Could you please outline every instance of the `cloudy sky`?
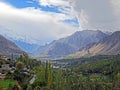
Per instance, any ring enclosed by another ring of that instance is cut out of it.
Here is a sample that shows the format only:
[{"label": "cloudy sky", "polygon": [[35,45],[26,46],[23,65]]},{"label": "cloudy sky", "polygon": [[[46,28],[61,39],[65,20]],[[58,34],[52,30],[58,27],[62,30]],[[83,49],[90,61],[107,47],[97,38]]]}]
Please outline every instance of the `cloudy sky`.
[{"label": "cloudy sky", "polygon": [[19,40],[24,40],[30,43],[44,44],[53,40],[63,37],[67,36],[79,30],[91,29],[96,30],[109,31],[113,31],[120,30],[120,0],[0,0],[0,33],[8,37]]}]

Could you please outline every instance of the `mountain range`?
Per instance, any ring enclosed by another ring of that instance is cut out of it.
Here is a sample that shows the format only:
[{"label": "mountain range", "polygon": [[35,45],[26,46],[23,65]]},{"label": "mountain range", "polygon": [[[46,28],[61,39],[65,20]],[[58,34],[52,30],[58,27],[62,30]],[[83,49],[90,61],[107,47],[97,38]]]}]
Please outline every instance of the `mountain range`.
[{"label": "mountain range", "polygon": [[65,38],[64,38],[54,41],[51,43],[45,46],[40,46],[34,53],[34,54],[39,56],[42,57],[53,58],[64,57],[68,55],[76,52],[80,50],[85,47],[93,45],[93,44],[98,42],[102,39],[108,37],[108,34],[102,32],[98,30],[97,31],[91,30],[85,30],[81,31],[78,31],[73,34],[72,35]]},{"label": "mountain range", "polygon": [[43,46],[39,46],[34,44],[29,44],[29,43],[18,40],[12,40],[12,41],[7,39],[1,35],[0,36],[0,55],[16,54],[20,54],[24,53],[24,51],[28,53],[33,56],[36,56],[42,58],[56,58],[71,57],[69,58],[78,57],[85,57],[99,55],[115,55],[120,54],[120,31],[113,32],[112,34],[110,33],[105,33],[99,30],[84,30],[82,31],[78,31],[67,37],[59,39],[60,40],[55,40],[52,42]]},{"label": "mountain range", "polygon": [[79,57],[84,56],[85,57],[99,55],[116,55],[120,54],[120,31],[117,31],[113,33],[105,38],[101,39],[98,43],[96,43],[89,47],[85,47],[83,48],[79,51],[73,54],[69,55],[69,57]]},{"label": "mountain range", "polygon": [[[120,54],[120,31],[116,31],[118,32],[115,32],[111,35],[106,38],[105,38],[102,40],[97,44],[96,44],[90,48],[90,51],[92,51],[92,49],[95,55],[98,54],[109,55],[113,55]],[[96,49],[98,50],[95,50]]]},{"label": "mountain range", "polygon": [[16,44],[2,36],[1,34],[0,37],[0,55],[11,55],[12,54],[19,55],[24,53],[25,52],[16,45]]},{"label": "mountain range", "polygon": [[31,55],[31,53],[35,51],[39,46],[39,45],[26,42],[26,41],[21,40],[17,40],[11,39],[11,41],[13,41],[16,45],[27,53]]}]

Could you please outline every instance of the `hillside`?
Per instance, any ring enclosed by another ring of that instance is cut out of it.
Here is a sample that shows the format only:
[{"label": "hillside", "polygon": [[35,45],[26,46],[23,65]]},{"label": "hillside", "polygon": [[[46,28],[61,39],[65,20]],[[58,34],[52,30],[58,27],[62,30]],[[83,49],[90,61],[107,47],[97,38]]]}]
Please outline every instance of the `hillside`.
[{"label": "hillside", "polygon": [[99,42],[101,39],[107,37],[108,35],[98,30],[99,31],[87,30],[82,30],[84,31],[80,31],[76,32],[70,36],[69,36],[65,38],[60,39],[52,42],[53,43],[47,44],[49,45],[38,47],[40,48],[36,51],[35,52],[34,54],[38,56],[48,57],[52,58],[50,57],[54,58],[59,57],[63,57],[76,52],[77,51],[82,49],[82,48],[87,46],[88,44],[91,45],[91,44]]},{"label": "hillside", "polygon": [[13,40],[12,38],[12,40],[16,45],[29,54],[30,54],[36,50],[39,46],[40,45],[28,43],[24,41],[20,40]]},{"label": "hillside", "polygon": [[0,55],[6,55],[17,54],[21,54],[25,52],[23,51],[15,44],[1,35],[0,36]]},{"label": "hillside", "polygon": [[88,48],[85,48],[74,54],[70,55],[72,57],[76,57],[87,56],[102,55],[115,55],[120,54],[120,31],[117,31],[115,32],[109,36],[99,41],[99,42]]}]

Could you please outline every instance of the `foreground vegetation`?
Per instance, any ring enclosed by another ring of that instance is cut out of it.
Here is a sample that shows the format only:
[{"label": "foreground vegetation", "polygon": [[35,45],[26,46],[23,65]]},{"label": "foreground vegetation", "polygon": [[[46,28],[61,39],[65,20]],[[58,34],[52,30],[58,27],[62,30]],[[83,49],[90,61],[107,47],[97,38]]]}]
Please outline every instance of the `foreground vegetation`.
[{"label": "foreground vegetation", "polygon": [[[109,56],[105,57],[101,56],[97,57],[93,57],[85,59],[82,58],[82,60],[80,59],[76,59],[78,60],[73,62],[73,61],[69,63],[66,67],[57,69],[52,68],[52,67],[49,61],[46,61],[46,63],[41,63],[41,62],[34,59],[30,59],[28,55],[23,55],[25,56],[22,56],[15,62],[16,70],[12,75],[12,73],[8,73],[8,77],[6,78],[16,81],[15,85],[13,84],[8,86],[8,84],[5,88],[7,87],[7,90],[120,90],[120,56]],[[26,69],[29,70],[27,74],[25,73],[24,72],[24,68],[28,68]],[[4,86],[2,82],[0,85]],[[33,78],[33,80],[30,84],[30,82]],[[4,90],[5,89],[0,89],[0,90]],[[17,89],[15,88],[16,86],[17,88]]]},{"label": "foreground vegetation", "polygon": [[[33,88],[38,87],[34,90],[120,90],[120,58],[117,56],[113,57],[110,57],[106,59],[107,58],[99,60],[98,60],[91,62],[87,61],[90,63],[84,63],[78,67],[74,68],[68,68],[64,69],[62,68],[55,70],[56,69],[51,69],[50,64],[51,63],[46,63],[46,67],[38,67],[34,70],[36,70],[36,78],[37,78],[33,84],[30,86]],[[74,62],[70,64],[71,65],[73,65]],[[37,89],[38,88],[40,89]]]},{"label": "foreground vegetation", "polygon": [[7,79],[9,80],[0,81],[0,85],[4,88],[14,87],[12,86],[14,86],[16,82],[13,80]]}]

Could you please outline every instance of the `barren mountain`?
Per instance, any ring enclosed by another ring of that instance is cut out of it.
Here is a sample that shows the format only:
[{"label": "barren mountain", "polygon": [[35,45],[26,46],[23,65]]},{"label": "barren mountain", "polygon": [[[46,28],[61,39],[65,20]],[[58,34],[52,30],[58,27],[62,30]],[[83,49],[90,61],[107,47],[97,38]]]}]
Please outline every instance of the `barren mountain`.
[{"label": "barren mountain", "polygon": [[17,54],[21,54],[25,52],[23,51],[15,44],[1,35],[0,36],[0,55],[6,55]]},{"label": "barren mountain", "polygon": [[108,35],[104,33],[98,30],[99,31],[89,30],[82,30],[84,31],[80,31],[76,32],[70,36],[69,36],[65,38],[64,38],[54,41],[51,43],[45,46],[40,47],[34,54],[36,53],[36,54],[40,56],[51,57],[56,57],[54,58],[59,57],[63,57],[76,52],[79,50],[80,50],[84,47],[86,47],[89,43],[89,45],[95,43],[99,42],[101,39],[106,37]]},{"label": "barren mountain", "polygon": [[75,56],[73,57],[78,56],[76,57],[80,56],[78,57],[83,56],[87,56],[102,55],[115,55],[120,54],[120,31],[117,31],[115,32],[111,35],[99,41],[99,42],[88,48],[81,49],[80,51],[74,54],[70,55],[71,56]]}]

